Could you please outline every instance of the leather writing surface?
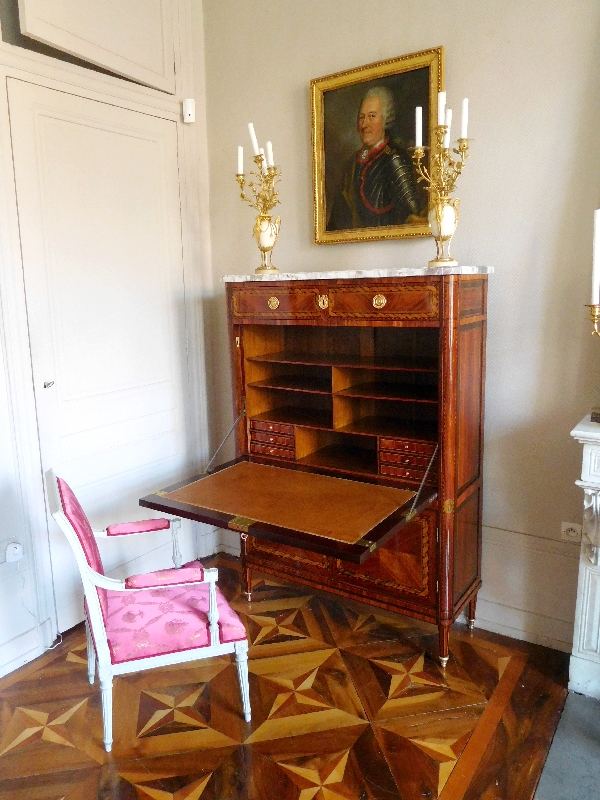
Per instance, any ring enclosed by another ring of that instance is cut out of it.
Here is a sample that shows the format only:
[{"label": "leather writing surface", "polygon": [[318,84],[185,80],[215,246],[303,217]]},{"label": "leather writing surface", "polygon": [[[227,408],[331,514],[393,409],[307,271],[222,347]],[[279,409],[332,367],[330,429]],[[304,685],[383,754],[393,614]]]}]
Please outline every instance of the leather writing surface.
[{"label": "leather writing surface", "polygon": [[168,499],[285,528],[352,544],[364,537],[377,525],[408,503],[415,496],[415,492],[248,462],[240,462],[219,472],[164,495]]}]

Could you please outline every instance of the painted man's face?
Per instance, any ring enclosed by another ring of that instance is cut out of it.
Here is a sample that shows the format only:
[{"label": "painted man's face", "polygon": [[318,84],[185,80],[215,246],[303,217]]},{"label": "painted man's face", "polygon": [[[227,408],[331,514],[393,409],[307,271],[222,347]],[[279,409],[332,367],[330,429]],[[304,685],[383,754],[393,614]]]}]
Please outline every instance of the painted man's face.
[{"label": "painted man's face", "polygon": [[384,120],[383,120],[381,99],[378,97],[369,97],[362,102],[358,117],[358,131],[362,141],[366,147],[372,147],[384,138]]}]

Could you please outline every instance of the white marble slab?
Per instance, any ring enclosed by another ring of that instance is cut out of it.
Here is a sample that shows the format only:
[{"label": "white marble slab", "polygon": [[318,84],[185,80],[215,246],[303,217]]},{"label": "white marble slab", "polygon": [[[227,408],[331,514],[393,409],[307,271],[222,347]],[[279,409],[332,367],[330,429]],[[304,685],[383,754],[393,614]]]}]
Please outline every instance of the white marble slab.
[{"label": "white marble slab", "polygon": [[223,282],[269,281],[267,282],[288,281],[343,280],[352,279],[389,278],[423,276],[458,275],[489,274],[494,273],[494,267],[486,266],[457,266],[453,267],[411,267],[396,269],[350,270],[342,271],[308,272],[237,275],[227,275],[222,278]]}]

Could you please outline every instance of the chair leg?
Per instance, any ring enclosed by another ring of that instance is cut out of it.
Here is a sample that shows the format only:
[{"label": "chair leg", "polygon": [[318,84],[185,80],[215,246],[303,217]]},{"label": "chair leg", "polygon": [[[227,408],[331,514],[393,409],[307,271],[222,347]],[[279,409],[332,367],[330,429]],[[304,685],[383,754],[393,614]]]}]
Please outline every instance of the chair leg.
[{"label": "chair leg", "polygon": [[242,701],[244,717],[246,722],[251,721],[251,710],[249,692],[248,661],[248,645],[247,641],[235,642],[235,656]]},{"label": "chair leg", "polygon": [[86,618],[85,623],[86,632],[87,652],[88,676],[89,683],[93,685],[95,680],[96,656],[94,644],[90,629],[88,620]]},{"label": "chair leg", "polygon": [[181,525],[181,518],[175,518],[170,521],[170,527],[173,545],[173,562],[176,568],[181,568],[183,561],[179,547],[178,536],[178,531]]},{"label": "chair leg", "polygon": [[112,748],[112,729],[113,681],[112,673],[109,669],[105,671],[101,669],[99,671],[103,719],[104,744],[106,752],[110,752]]}]

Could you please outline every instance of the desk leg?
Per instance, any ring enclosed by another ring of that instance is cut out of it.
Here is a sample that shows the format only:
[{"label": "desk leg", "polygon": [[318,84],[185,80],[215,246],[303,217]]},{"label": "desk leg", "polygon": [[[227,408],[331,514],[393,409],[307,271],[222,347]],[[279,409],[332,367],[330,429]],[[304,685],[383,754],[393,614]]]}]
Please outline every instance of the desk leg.
[{"label": "desk leg", "polygon": [[248,534],[242,532],[240,536],[242,571],[242,592],[246,597],[248,601],[251,601],[251,589],[252,585],[251,578],[251,569],[247,564],[247,544]]},{"label": "desk leg", "polygon": [[475,594],[470,601],[468,605],[468,627],[469,631],[473,631],[475,622],[475,617],[477,598],[477,594]]},{"label": "desk leg", "polygon": [[449,658],[449,635],[451,622],[448,620],[439,623],[438,627],[439,637],[439,658],[442,668],[446,668]]}]

